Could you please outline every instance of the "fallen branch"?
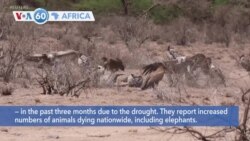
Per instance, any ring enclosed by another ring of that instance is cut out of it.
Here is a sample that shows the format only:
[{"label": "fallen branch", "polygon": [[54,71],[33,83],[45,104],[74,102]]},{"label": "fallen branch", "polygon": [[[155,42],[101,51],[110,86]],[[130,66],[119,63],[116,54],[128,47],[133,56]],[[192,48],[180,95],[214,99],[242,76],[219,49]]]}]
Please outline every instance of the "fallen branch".
[{"label": "fallen branch", "polygon": [[[73,93],[72,96],[79,96],[77,94],[82,88],[86,86],[86,85],[90,80],[90,78],[86,78],[88,79],[81,80],[79,81],[75,84],[68,87],[67,90],[65,90],[59,94],[63,95],[66,94],[68,95],[69,93]],[[77,90],[74,90],[75,89]]]},{"label": "fallen branch", "polygon": [[247,95],[250,91],[250,89],[249,89],[245,91],[242,89],[241,88],[242,95],[241,99],[244,104],[246,100],[245,99],[245,95]]},{"label": "fallen branch", "polygon": [[216,139],[214,138],[219,138],[224,137],[226,133],[235,131],[235,128],[223,128],[223,129],[211,134],[207,135],[205,135],[197,130],[194,129],[190,127],[186,127],[182,128],[178,127],[164,128],[164,129],[156,127],[150,127],[150,129],[152,129],[156,130],[160,132],[164,132],[165,133],[174,135],[179,134],[183,134],[188,133],[193,137],[194,137],[199,140],[204,141],[210,141]]}]

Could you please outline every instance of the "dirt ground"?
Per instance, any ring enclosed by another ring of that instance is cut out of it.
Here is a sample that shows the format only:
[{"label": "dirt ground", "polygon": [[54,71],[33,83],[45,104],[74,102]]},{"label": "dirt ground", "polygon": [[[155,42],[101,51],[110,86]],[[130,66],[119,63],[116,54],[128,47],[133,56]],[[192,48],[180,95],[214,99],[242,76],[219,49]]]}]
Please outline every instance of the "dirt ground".
[{"label": "dirt ground", "polygon": [[[216,87],[196,88],[186,87],[186,93],[183,89],[180,93],[175,92],[175,88],[168,87],[160,83],[159,87],[165,86],[169,90],[169,96],[163,100],[158,98],[154,90],[150,89],[142,91],[138,88],[121,87],[107,88],[94,88],[83,91],[79,98],[55,95],[41,95],[42,89],[34,87],[28,89],[24,88],[17,88],[12,96],[0,96],[0,105],[80,105],[150,105],[237,105],[241,106],[241,92],[240,88],[245,89],[249,87],[250,80],[247,72],[237,64],[236,58],[242,53],[250,52],[248,48],[236,47],[228,48],[217,45],[210,45],[194,44],[192,47],[178,48],[179,51],[187,55],[191,55],[197,53],[203,53],[212,58],[214,64],[222,70],[226,78],[226,86],[220,85]],[[141,141],[163,141],[167,140],[174,141],[192,141],[197,140],[188,134],[180,134],[172,136],[172,134],[168,134],[154,130],[149,127],[0,127],[0,141],[41,141],[45,140],[51,141],[55,140],[66,141],[111,141],[128,141],[132,140]],[[202,127],[204,128],[199,128],[201,132],[207,133],[220,128]],[[222,139],[225,140],[232,140],[233,138],[229,136]],[[152,51],[156,45],[152,43]],[[161,51],[157,52],[162,56]],[[179,99],[181,93],[182,100]]]}]

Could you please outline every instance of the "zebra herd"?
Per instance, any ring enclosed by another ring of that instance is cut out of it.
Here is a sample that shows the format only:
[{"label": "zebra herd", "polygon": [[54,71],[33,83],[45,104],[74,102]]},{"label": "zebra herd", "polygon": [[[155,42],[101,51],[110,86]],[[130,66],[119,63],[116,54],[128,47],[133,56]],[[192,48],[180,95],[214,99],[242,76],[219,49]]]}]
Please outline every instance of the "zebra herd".
[{"label": "zebra herd", "polygon": [[[200,53],[192,56],[187,56],[179,54],[176,50],[168,46],[166,55],[169,59],[165,61],[161,62],[155,62],[151,64],[146,65],[141,69],[141,73],[139,75],[129,73],[125,73],[125,66],[122,60],[118,58],[113,58],[101,57],[102,64],[97,66],[94,70],[98,75],[99,79],[98,80],[101,85],[108,84],[113,84],[119,86],[139,87],[143,90],[150,88],[155,88],[163,78],[166,74],[170,78],[174,75],[183,76],[187,79],[192,79],[191,77],[195,75],[199,72],[209,76],[210,77],[219,77],[225,85],[225,79],[221,70],[213,65],[211,58],[204,55]],[[39,64],[48,64],[53,65],[59,58],[59,61],[64,56],[70,56],[72,55],[77,57],[77,61],[78,65],[83,65],[89,63],[89,58],[77,51],[73,50],[66,50],[52,53],[44,54],[33,54],[26,58],[30,61],[35,61]],[[244,55],[240,57],[240,62],[243,68],[250,72],[250,59]],[[170,79],[170,85],[173,86],[174,84],[173,80]]]}]

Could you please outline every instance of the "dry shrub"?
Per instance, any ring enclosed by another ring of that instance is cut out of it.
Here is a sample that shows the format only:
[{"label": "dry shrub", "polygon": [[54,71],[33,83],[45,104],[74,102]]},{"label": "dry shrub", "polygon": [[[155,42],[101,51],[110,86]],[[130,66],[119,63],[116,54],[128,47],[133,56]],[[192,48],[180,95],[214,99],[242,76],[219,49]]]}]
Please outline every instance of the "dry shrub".
[{"label": "dry shrub", "polygon": [[215,10],[213,19],[214,23],[215,23],[223,27],[228,26],[230,30],[234,33],[242,33],[246,32],[246,29],[249,25],[250,20],[249,17],[249,9],[247,9],[243,7],[239,6],[225,5],[226,6],[222,6],[216,9]]},{"label": "dry shrub", "polygon": [[77,26],[73,26],[72,24],[68,24],[68,25],[61,27],[65,29],[65,31],[67,34],[62,36],[60,40],[64,47],[64,49],[73,49],[79,51],[85,55],[85,56],[92,57],[94,56],[94,53],[96,48],[96,44],[95,39],[97,36],[97,32],[98,28],[97,24],[91,23],[80,23],[82,24],[77,24]]},{"label": "dry shrub", "polygon": [[86,39],[90,39],[92,37],[97,36],[98,31],[97,33],[98,29],[99,31],[97,24],[93,23],[89,23],[85,22],[85,23],[78,24],[77,29],[79,33],[80,36]]},{"label": "dry shrub", "polygon": [[11,4],[13,4],[13,1],[7,0],[3,0],[1,1],[0,10],[1,8],[0,12],[4,12],[3,11],[8,9],[6,8],[10,8],[8,6]]},{"label": "dry shrub", "polygon": [[107,43],[111,44],[112,45],[116,44],[117,42],[118,40],[119,42],[119,36],[117,36],[117,33],[113,32],[113,30],[109,27],[104,29],[103,29],[99,32],[102,32],[102,40],[107,41]]},{"label": "dry shrub", "polygon": [[249,16],[250,16],[249,11],[250,10],[242,6],[225,5],[219,7],[215,9],[213,16],[212,21],[207,24],[206,31],[206,36],[207,34],[206,41],[208,43],[216,42],[220,43],[224,43],[228,47],[234,38],[236,43],[240,43],[245,41],[249,36],[249,25],[250,21]]},{"label": "dry shrub", "polygon": [[101,58],[105,56],[105,57],[112,58],[121,58],[122,53],[124,48],[119,45],[120,44],[114,45],[110,45],[104,42],[100,42],[97,46],[99,46],[96,49],[96,50],[93,55],[97,59],[97,63],[100,64],[102,63]]},{"label": "dry shrub", "polygon": [[165,31],[167,30],[164,30],[164,29],[166,25],[154,25],[152,30],[151,37],[150,36],[151,41],[156,42],[159,44],[163,44],[164,41],[169,42],[172,40],[168,37],[169,36],[165,34],[169,33]]},{"label": "dry shrub", "polygon": [[2,79],[6,82],[10,82],[8,81],[19,78],[27,78],[27,72],[24,66],[24,58],[32,49],[33,42],[35,37],[34,36],[34,27],[32,24],[26,23],[20,23],[14,22],[13,17],[12,15],[6,14],[1,13],[1,15],[0,26],[3,31],[3,37],[0,39],[4,40],[3,43],[7,43],[2,45],[3,51],[3,57],[0,61],[0,76],[4,78]]},{"label": "dry shrub", "polygon": [[206,34],[206,38],[205,42],[207,43],[211,43],[215,42],[218,43],[222,43],[226,45],[228,47],[230,43],[231,39],[231,32],[229,28],[227,27],[223,27],[219,25],[208,25]]},{"label": "dry shrub", "polygon": [[90,58],[88,59],[90,60],[94,62],[95,62],[96,43],[94,39],[92,39],[88,40],[76,35],[68,34],[64,36],[63,35],[61,42],[64,45],[63,50],[65,50],[72,49],[80,52],[84,55]]},{"label": "dry shrub", "polygon": [[141,46],[146,40],[150,39],[152,31],[152,24],[149,20],[142,18],[133,18],[125,17],[127,18],[121,17],[114,20],[113,27],[112,27],[115,33],[118,33],[122,41],[124,41],[127,46],[130,50],[141,47]]},{"label": "dry shrub", "polygon": [[82,45],[82,38],[75,36],[71,34],[66,34],[68,35],[64,35],[61,40],[61,42],[64,46],[66,49],[70,49],[79,50],[79,49]]},{"label": "dry shrub", "polygon": [[43,93],[46,94],[54,94],[58,93],[61,95],[67,95],[76,96],[78,97],[83,89],[86,88],[87,85],[90,79],[90,69],[89,71],[87,67],[77,65],[76,63],[60,61],[54,63],[56,63],[56,64],[52,66],[44,64],[42,69],[38,69],[37,72],[38,78],[36,78],[37,81],[43,89]]},{"label": "dry shrub", "polygon": [[[13,18],[13,15],[5,13],[6,12],[2,12],[1,14],[0,12],[0,31],[2,31],[2,34],[0,40],[6,40],[9,34],[10,35],[12,34],[13,36],[13,33],[11,33],[12,30],[13,32],[12,27],[16,27],[14,26],[13,26],[15,22]],[[15,32],[19,32],[19,28],[18,31]]]},{"label": "dry shrub", "polygon": [[[1,66],[0,69],[1,75],[6,83],[7,82],[8,82],[16,77],[18,77],[22,76],[23,73],[26,73],[26,71],[24,68],[24,57],[28,54],[30,50],[31,44],[29,44],[29,39],[20,37],[9,37],[9,47],[4,48],[4,57],[1,61],[0,59]],[[19,70],[20,70],[20,72],[16,71]],[[26,47],[23,47],[24,46]]]},{"label": "dry shrub", "polygon": [[194,27],[191,27],[194,25],[187,19],[183,18],[179,18],[176,22],[175,24],[176,26],[176,30],[173,35],[174,37],[175,42],[179,45],[187,45],[196,41],[196,37],[197,37],[195,34],[196,32]]},{"label": "dry shrub", "polygon": [[179,8],[183,10],[183,14],[194,22],[197,23],[202,22],[208,19],[212,16],[211,9],[211,1],[205,0],[200,0],[196,1],[190,0],[186,0],[184,1],[178,1],[174,3],[177,4],[178,4]]},{"label": "dry shrub", "polygon": [[[165,26],[167,27],[164,33],[160,33],[162,34],[161,38],[164,38],[165,41],[172,41],[180,45],[185,45],[197,41],[201,41],[205,40],[205,43],[220,43],[224,44],[228,46],[233,42],[244,44],[243,43],[249,42],[250,28],[250,17],[250,11],[248,7],[249,2],[241,1],[231,1],[227,4],[217,5],[213,5],[212,1],[202,0],[198,1],[194,1],[190,0],[184,1],[170,0],[172,1],[161,1],[160,4],[171,5],[176,5],[180,8],[182,12],[182,16],[176,20],[172,20],[170,24]],[[154,35],[155,40],[159,37]]]},{"label": "dry shrub", "polygon": [[49,37],[56,39],[60,41],[65,35],[72,34],[72,32],[75,32],[75,27],[70,23],[63,23],[63,24],[59,22],[57,23],[48,23],[44,25],[41,27],[38,28],[43,30],[44,31],[40,31],[39,36],[45,36],[45,37],[49,35]]},{"label": "dry shrub", "polygon": [[170,40],[178,45],[184,45],[182,46],[188,45],[196,41],[198,37],[198,33],[196,28],[192,22],[189,19],[185,18],[181,17],[183,18],[179,18],[172,22],[171,25],[167,26],[166,27],[164,31],[165,31],[165,35],[162,35],[166,41]]},{"label": "dry shrub", "polygon": [[231,31],[229,24],[228,25],[229,21],[228,19],[229,17],[228,11],[230,10],[230,6],[221,6],[221,7],[215,10],[214,17],[213,16],[214,23],[207,24],[206,29],[206,43],[213,43],[211,42],[223,43],[227,46],[229,46],[231,38]]},{"label": "dry shrub", "polygon": [[130,68],[140,68],[144,65],[149,64],[154,62],[147,52],[144,49],[140,48],[142,49],[137,49],[130,53],[125,57],[124,58],[124,62],[126,62],[127,67]]},{"label": "dry shrub", "polygon": [[104,16],[98,16],[97,14],[96,19],[97,23],[98,21],[99,26],[105,28],[110,26],[113,27],[112,25],[114,24],[115,25],[116,24],[116,20],[122,18],[119,16],[111,15],[103,17]]}]

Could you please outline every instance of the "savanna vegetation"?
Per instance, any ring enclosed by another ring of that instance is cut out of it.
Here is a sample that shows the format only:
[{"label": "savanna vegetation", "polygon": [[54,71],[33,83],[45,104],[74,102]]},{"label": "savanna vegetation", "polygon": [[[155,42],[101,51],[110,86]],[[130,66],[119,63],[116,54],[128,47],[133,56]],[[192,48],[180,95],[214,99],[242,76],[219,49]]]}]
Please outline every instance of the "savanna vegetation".
[{"label": "savanna vegetation", "polygon": [[[28,55],[35,53],[45,53],[70,49],[80,51],[89,58],[94,66],[101,63],[101,57],[105,56],[122,59],[127,69],[134,70],[139,70],[143,65],[163,60],[166,55],[166,50],[169,45],[177,46],[181,48],[189,50],[189,55],[195,51],[189,49],[195,44],[202,45],[195,49],[203,53],[207,53],[211,58],[219,63],[218,67],[222,66],[225,79],[228,85],[224,87],[210,87],[204,90],[204,95],[192,96],[185,91],[180,94],[180,90],[184,90],[181,82],[179,87],[170,88],[165,84],[152,91],[158,95],[163,95],[162,99],[171,104],[198,105],[191,102],[199,102],[198,98],[203,99],[198,104],[211,105],[215,105],[218,99],[231,98],[233,102],[225,105],[240,105],[242,111],[249,111],[250,104],[249,99],[246,103],[241,99],[241,95],[245,96],[249,91],[249,84],[242,79],[229,79],[238,74],[247,72],[239,69],[240,67],[236,65],[239,55],[234,49],[241,46],[246,47],[250,44],[250,0],[0,0],[0,50],[5,55],[0,57],[0,82],[4,83],[0,86],[2,95],[9,96],[19,87],[30,89],[40,87],[51,87],[43,84],[49,81],[46,76],[50,76],[52,82],[62,79],[64,83],[59,85],[63,86],[61,95],[68,95],[74,92],[79,98],[81,91],[77,91],[85,86],[85,82],[90,75],[91,69],[87,67],[83,69],[71,62],[64,62],[57,71],[44,69],[36,72],[36,64],[27,63],[25,59]],[[31,22],[27,23],[23,22],[15,22],[12,13],[13,10],[33,10],[40,7],[50,10],[89,10],[93,11],[96,21],[94,22],[49,22],[41,26]],[[248,112],[245,112],[242,125],[236,128],[224,129],[211,135],[205,135],[191,128],[174,128],[173,133],[190,133],[195,139],[204,141],[216,139],[222,132],[224,136],[229,132],[238,132],[237,141],[249,141],[249,117]],[[203,46],[215,47],[214,52],[209,54]],[[86,85],[86,87],[98,87],[93,80],[93,84]],[[240,72],[232,74],[233,69]],[[73,91],[73,87],[78,89]],[[164,132],[169,132],[167,128]],[[223,58],[222,54],[227,56]],[[243,81],[246,86],[243,86]]]}]

